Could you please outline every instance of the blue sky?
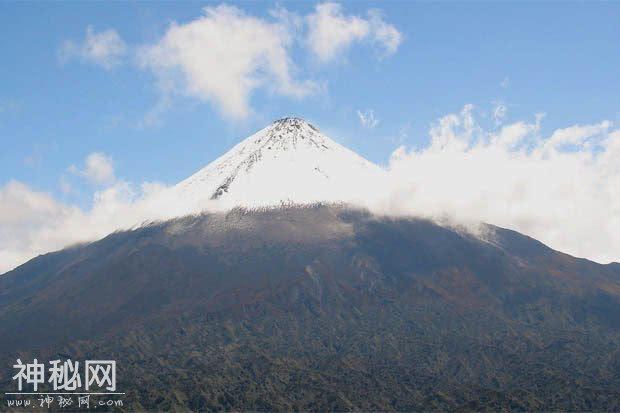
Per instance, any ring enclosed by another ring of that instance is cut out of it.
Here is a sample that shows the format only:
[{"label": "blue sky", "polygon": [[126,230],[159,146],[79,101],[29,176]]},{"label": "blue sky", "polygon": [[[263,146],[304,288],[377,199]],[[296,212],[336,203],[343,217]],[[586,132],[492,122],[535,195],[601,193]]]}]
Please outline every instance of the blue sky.
[{"label": "blue sky", "polygon": [[[591,123],[605,119],[618,120],[620,111],[620,3],[421,3],[395,1],[378,3],[356,2],[342,3],[343,14],[364,16],[369,8],[381,8],[385,19],[404,36],[395,54],[383,57],[366,44],[353,44],[343,55],[323,65],[299,47],[293,47],[292,56],[301,77],[325,83],[325,90],[302,99],[273,95],[259,88],[252,93],[250,104],[255,113],[243,119],[226,119],[211,104],[191,97],[176,97],[154,126],[141,126],[142,119],[157,103],[160,96],[153,74],[138,67],[130,55],[110,70],[75,58],[62,63],[58,53],[64,41],[82,42],[89,24],[97,32],[113,28],[130,48],[158,42],[171,22],[186,23],[201,16],[203,7],[217,3],[185,2],[70,2],[52,3],[4,2],[0,5],[0,48],[3,58],[0,94],[0,136],[3,142],[0,158],[0,184],[15,179],[60,196],[59,179],[70,165],[78,165],[92,151],[104,152],[114,160],[116,174],[132,181],[155,180],[174,184],[228,149],[233,143],[276,118],[292,114],[312,120],[325,132],[373,161],[383,164],[400,143],[417,148],[428,143],[428,126],[440,116],[459,110],[465,103],[472,103],[482,112],[491,113],[497,101],[507,105],[507,118],[530,119],[538,112],[547,113],[543,127],[551,129],[575,123]],[[267,19],[276,2],[232,3],[250,15]],[[373,129],[361,127],[356,111],[372,110],[380,122]],[[295,2],[278,4],[301,15],[311,13],[315,4]]]},{"label": "blue sky", "polygon": [[307,119],[332,138],[384,167],[399,185],[397,210],[435,215],[447,212],[516,229],[562,250],[601,261],[620,260],[620,73],[620,2],[317,2],[183,2],[0,2],[0,271],[39,253],[82,240],[95,239],[127,223],[110,222],[111,215],[123,216],[135,201],[123,198],[131,186],[141,195],[155,183],[171,186],[203,167],[244,138],[282,116],[298,116]]}]

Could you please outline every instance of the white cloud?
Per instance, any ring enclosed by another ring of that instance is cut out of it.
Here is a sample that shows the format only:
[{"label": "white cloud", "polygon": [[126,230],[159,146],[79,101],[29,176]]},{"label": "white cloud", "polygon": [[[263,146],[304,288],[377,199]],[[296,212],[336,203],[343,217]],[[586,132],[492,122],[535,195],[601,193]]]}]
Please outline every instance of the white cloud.
[{"label": "white cloud", "polygon": [[111,184],[116,180],[114,170],[112,159],[103,153],[99,152],[94,152],[87,156],[84,162],[84,168],[80,169],[73,165],[68,169],[71,173],[85,177],[89,181],[94,184],[100,185]]},{"label": "white cloud", "polygon": [[504,77],[504,79],[500,82],[500,86],[505,89],[509,87],[510,85],[510,79],[508,77]]},{"label": "white cloud", "polygon": [[49,242],[54,236],[53,231],[40,231],[41,228],[47,227],[52,223],[76,213],[78,209],[63,205],[54,200],[50,195],[35,191],[23,184],[16,181],[11,181],[0,189],[0,273],[13,267],[38,254],[46,252],[50,249],[59,248],[66,245],[65,241],[59,243]]},{"label": "white cloud", "polygon": [[360,123],[364,128],[369,128],[371,129],[375,127],[379,124],[379,119],[375,117],[374,112],[373,110],[367,110],[363,112],[359,110],[358,109],[357,113]]},{"label": "white cloud", "polygon": [[603,134],[607,133],[612,124],[610,121],[604,121],[598,124],[588,125],[576,125],[568,128],[556,130],[550,138],[545,144],[545,149],[559,149],[565,146],[571,145],[584,146],[588,146],[589,139],[598,137]]},{"label": "white cloud", "polygon": [[60,57],[63,62],[72,58],[78,58],[84,61],[100,65],[108,70],[120,64],[127,51],[127,46],[118,33],[114,29],[109,29],[99,32],[95,32],[94,27],[89,25],[86,30],[86,35],[84,41],[77,43],[70,40],[63,43],[60,50]]},{"label": "white cloud", "polygon": [[348,16],[343,13],[341,5],[337,3],[327,2],[316,5],[314,12],[306,17],[308,26],[308,34],[307,43],[313,53],[323,62],[329,61],[339,56],[355,42],[367,39],[380,46],[385,54],[391,54],[395,52],[402,41],[402,35],[393,25],[386,23],[378,10],[370,10],[367,18],[356,16]]},{"label": "white cloud", "polygon": [[[88,208],[82,208],[58,201],[49,194],[31,188],[21,182],[9,181],[4,187],[0,187],[0,274],[40,254],[58,250],[73,244],[97,240],[119,229],[127,229],[138,226],[145,222],[168,219],[189,214],[204,209],[204,204],[196,204],[179,199],[176,192],[168,191],[166,185],[156,182],[146,182],[136,185],[117,178],[114,173],[111,158],[101,153],[90,153],[85,160],[83,170],[73,166],[68,170],[104,187],[92,193],[92,205]],[[72,188],[63,175],[60,179],[60,191],[66,194],[73,192]]]},{"label": "white cloud", "polygon": [[540,123],[543,116],[537,115],[534,122],[516,122],[492,131],[485,130],[477,123],[473,107],[468,105],[460,113],[443,116],[431,128],[431,144],[424,149],[408,151],[402,147],[395,151],[390,161],[389,172],[392,185],[390,198],[380,207],[391,213],[415,214],[433,217],[449,216],[464,222],[482,221],[517,230],[538,239],[559,250],[603,262],[620,261],[620,180],[620,130],[611,130],[611,123],[606,121],[598,124],[575,126],[557,130],[547,137],[540,136]]},{"label": "white cloud", "polygon": [[499,102],[495,104],[493,111],[493,118],[495,122],[496,126],[498,126],[502,124],[507,114],[507,109],[506,105],[500,102]]},{"label": "white cloud", "polygon": [[[293,39],[289,19],[269,21],[251,16],[232,6],[204,7],[204,15],[185,24],[173,23],[162,38],[156,44],[143,47],[140,54],[140,65],[153,71],[160,87],[166,93],[181,93],[211,102],[225,115],[234,118],[245,118],[250,112],[250,96],[255,90],[263,88],[272,93],[300,98],[317,91],[317,85],[309,81],[296,81],[293,76],[295,68],[289,54]],[[275,16],[283,17],[282,11]]]},{"label": "white cloud", "polygon": [[126,182],[118,180],[113,184],[94,193],[91,208],[83,209],[57,201],[51,195],[34,190],[22,183],[13,181],[0,188],[0,274],[38,255],[63,248],[76,243],[92,241],[101,238],[118,229],[127,229],[146,221],[169,218],[192,212],[164,191],[165,186],[158,183],[144,183],[137,188]]},{"label": "white cloud", "polygon": [[323,91],[325,83],[303,78],[300,67],[295,65],[293,57],[309,51],[325,63],[343,53],[355,42],[363,41],[377,49],[381,57],[395,53],[403,39],[402,35],[393,25],[386,22],[380,10],[368,10],[365,17],[344,15],[340,4],[327,2],[317,5],[312,13],[304,17],[279,6],[269,12],[267,17],[252,16],[237,7],[224,4],[204,7],[202,16],[187,22],[172,22],[158,41],[138,47],[129,47],[114,29],[96,32],[92,25],[87,27],[85,39],[81,41],[65,41],[60,48],[59,55],[62,61],[78,59],[110,69],[120,64],[130,51],[140,68],[152,72],[161,95],[158,102],[139,123],[139,128],[159,125],[161,115],[170,108],[175,96],[187,96],[213,104],[222,115],[234,120],[246,118],[252,113],[251,96],[258,91],[300,99]]},{"label": "white cloud", "polygon": [[374,42],[382,48],[383,48],[386,55],[390,55],[396,52],[403,40],[403,36],[396,28],[396,27],[384,21],[383,16],[380,11],[375,9],[368,12],[373,43]]},{"label": "white cloud", "polygon": [[361,40],[368,36],[370,29],[368,21],[360,17],[354,16],[344,16],[340,5],[336,3],[324,3],[316,5],[315,12],[307,17],[309,29],[308,40],[310,49],[323,61],[330,60],[346,49],[356,40]]}]

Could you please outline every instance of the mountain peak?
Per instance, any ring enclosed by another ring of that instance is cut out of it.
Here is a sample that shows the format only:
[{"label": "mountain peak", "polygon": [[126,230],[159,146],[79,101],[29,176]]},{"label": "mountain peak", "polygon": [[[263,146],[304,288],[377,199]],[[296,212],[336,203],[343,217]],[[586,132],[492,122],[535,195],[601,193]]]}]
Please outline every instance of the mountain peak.
[{"label": "mountain peak", "polygon": [[179,198],[203,206],[210,201],[226,201],[229,206],[255,206],[278,205],[284,202],[298,203],[351,201],[351,192],[355,187],[360,191],[354,198],[360,198],[368,183],[383,176],[380,168],[324,135],[314,126],[303,119],[295,117],[287,117],[278,120],[242,141],[225,154],[179,184],[174,188]]},{"label": "mountain peak", "polygon": [[254,146],[256,150],[277,151],[285,151],[298,149],[298,144],[303,144],[314,147],[320,150],[325,150],[336,144],[332,140],[321,134],[318,128],[303,119],[295,117],[285,117],[275,121],[269,126],[256,134],[253,135],[240,144],[248,142],[249,146]]},{"label": "mountain peak", "polygon": [[316,132],[320,133],[319,129],[314,126],[304,119],[297,117],[284,117],[276,120],[272,123],[271,128],[276,129],[310,129]]},{"label": "mountain peak", "polygon": [[298,126],[305,125],[314,127],[309,122],[302,118],[293,116],[291,117],[284,117],[276,120],[271,124],[274,125],[291,125]]}]

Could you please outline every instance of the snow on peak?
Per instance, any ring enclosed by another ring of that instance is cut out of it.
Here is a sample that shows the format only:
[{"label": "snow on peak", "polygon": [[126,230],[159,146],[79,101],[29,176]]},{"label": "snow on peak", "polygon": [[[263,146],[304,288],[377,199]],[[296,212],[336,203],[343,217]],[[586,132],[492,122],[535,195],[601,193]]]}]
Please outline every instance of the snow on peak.
[{"label": "snow on peak", "polygon": [[294,150],[299,146],[304,145],[313,146],[321,151],[329,148],[330,139],[321,134],[318,129],[301,118],[287,117],[275,121],[271,125],[247,139],[242,143],[250,141],[258,148],[276,151],[281,151]]},{"label": "snow on peak", "polygon": [[284,117],[273,122],[270,126],[272,128],[289,128],[304,129],[309,128],[315,131],[321,133],[318,129],[305,120],[301,118],[295,117]]},{"label": "snow on peak", "polygon": [[317,128],[300,118],[288,117],[276,121],[238,144],[225,154],[174,187],[175,197],[194,206],[198,209],[203,209],[214,203],[224,207],[244,206],[248,207],[274,205],[285,203],[339,202],[362,203],[369,187],[384,178],[382,169],[322,134]]}]

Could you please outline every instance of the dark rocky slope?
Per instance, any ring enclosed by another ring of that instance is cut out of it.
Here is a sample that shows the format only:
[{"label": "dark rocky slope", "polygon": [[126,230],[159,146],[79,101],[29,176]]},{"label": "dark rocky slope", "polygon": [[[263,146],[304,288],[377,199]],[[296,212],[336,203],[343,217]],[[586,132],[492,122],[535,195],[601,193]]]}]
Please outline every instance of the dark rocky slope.
[{"label": "dark rocky slope", "polygon": [[111,235],[97,242],[41,256],[0,277],[0,384],[3,389],[15,389],[10,377],[15,358],[117,359],[119,388],[126,392],[125,409],[264,410],[620,410],[620,266],[602,265],[562,254],[516,232],[488,226],[486,240],[424,220],[380,218],[362,211],[330,206],[309,208],[288,208],[190,217]]}]

